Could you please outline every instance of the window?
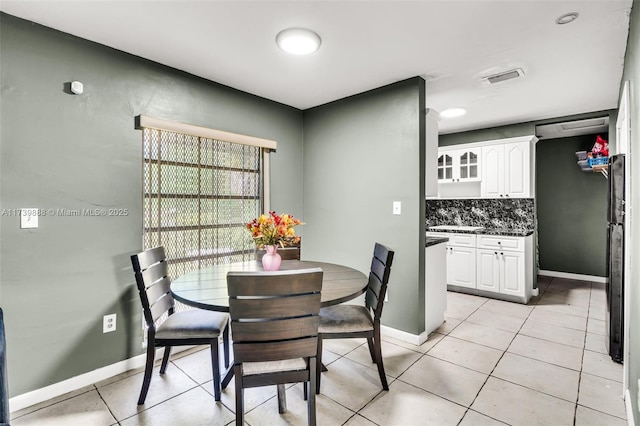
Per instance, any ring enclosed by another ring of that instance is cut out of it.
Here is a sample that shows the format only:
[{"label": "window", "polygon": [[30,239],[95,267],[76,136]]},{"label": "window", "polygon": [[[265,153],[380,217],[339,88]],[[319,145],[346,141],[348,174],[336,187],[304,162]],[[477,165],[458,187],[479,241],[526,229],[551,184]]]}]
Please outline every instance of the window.
[{"label": "window", "polygon": [[[160,129],[156,122],[161,120],[145,118],[153,121],[154,126],[141,122],[140,127],[143,131],[143,244],[145,249],[160,245],[164,246],[167,254],[171,277],[175,278],[193,270],[215,264],[254,259],[254,244],[244,225],[265,210],[265,163],[268,159],[268,148],[253,143],[273,142],[192,126],[163,122]],[[228,141],[239,138],[239,142]],[[249,138],[248,144],[243,138]]]}]

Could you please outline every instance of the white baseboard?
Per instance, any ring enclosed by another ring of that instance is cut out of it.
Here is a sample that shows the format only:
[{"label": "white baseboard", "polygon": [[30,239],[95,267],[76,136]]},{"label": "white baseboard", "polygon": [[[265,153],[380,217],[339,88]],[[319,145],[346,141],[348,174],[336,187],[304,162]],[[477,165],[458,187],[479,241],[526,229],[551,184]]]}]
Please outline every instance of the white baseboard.
[{"label": "white baseboard", "polygon": [[635,426],[634,416],[633,409],[631,401],[631,396],[629,390],[630,389],[626,389],[625,394],[625,403],[626,411],[628,426]]},{"label": "white baseboard", "polygon": [[381,326],[381,333],[387,336],[410,343],[416,345],[420,345],[425,342],[428,338],[428,333],[426,331],[421,333],[420,335],[416,335],[382,325]]},{"label": "white baseboard", "polygon": [[[118,375],[133,369],[144,367],[146,360],[146,354],[142,354],[80,375],[63,381],[10,398],[9,403],[10,412],[15,412],[31,406],[65,394],[81,388]],[[173,347],[172,355],[192,348],[193,346]],[[160,357],[158,353],[165,349],[158,349],[156,353],[156,361]]]},{"label": "white baseboard", "polygon": [[587,275],[578,274],[562,272],[545,270],[539,270],[538,275],[570,279],[585,281],[595,282],[600,283],[606,283],[609,279],[606,277]]}]

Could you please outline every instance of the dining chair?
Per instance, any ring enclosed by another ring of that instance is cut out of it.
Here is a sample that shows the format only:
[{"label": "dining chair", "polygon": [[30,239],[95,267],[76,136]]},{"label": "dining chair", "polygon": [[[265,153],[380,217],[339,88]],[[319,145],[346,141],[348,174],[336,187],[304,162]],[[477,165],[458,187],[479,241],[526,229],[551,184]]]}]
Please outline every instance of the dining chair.
[{"label": "dining chair", "polygon": [[381,349],[380,330],[380,322],[389,278],[394,255],[394,251],[382,244],[376,243],[374,249],[366,292],[364,306],[359,305],[343,304],[327,307],[320,310],[320,321],[318,334],[316,394],[320,392],[322,364],[322,344],[324,339],[362,338],[366,338],[371,358],[377,366],[383,390],[388,390],[388,385],[385,373]]},{"label": "dining chair", "polygon": [[[244,388],[304,382],[304,394],[307,401],[308,425],[316,425],[315,387],[318,322],[323,273],[320,267],[296,270],[265,272],[236,271],[227,273],[227,281],[233,342],[236,410],[236,425],[242,425],[244,416]],[[283,413],[284,387],[278,386],[279,411]]]},{"label": "dining chair", "polygon": [[219,337],[222,333],[225,368],[229,366],[229,343],[228,314],[200,309],[191,309],[183,311],[175,311],[175,302],[171,294],[166,257],[164,247],[159,246],[131,256],[131,260],[147,326],[147,345],[146,362],[142,388],[138,401],[138,405],[144,404],[149,387],[155,359],[156,348],[165,347],[159,374],[165,374],[172,346],[195,345],[210,345],[213,377],[214,397],[216,401],[220,401],[221,391],[218,344]]}]

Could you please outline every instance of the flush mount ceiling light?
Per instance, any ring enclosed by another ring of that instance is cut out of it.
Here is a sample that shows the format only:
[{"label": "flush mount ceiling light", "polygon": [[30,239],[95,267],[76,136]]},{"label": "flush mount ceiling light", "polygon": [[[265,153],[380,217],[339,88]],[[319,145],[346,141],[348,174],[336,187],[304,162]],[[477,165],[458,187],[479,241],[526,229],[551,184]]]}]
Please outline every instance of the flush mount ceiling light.
[{"label": "flush mount ceiling light", "polygon": [[302,28],[289,28],[278,33],[276,37],[276,43],[282,50],[288,53],[298,55],[305,55],[315,52],[320,47],[321,41],[319,35],[312,31]]},{"label": "flush mount ceiling light", "polygon": [[440,117],[445,118],[453,118],[462,116],[466,114],[466,110],[463,108],[456,107],[452,107],[446,109],[441,112],[440,113]]},{"label": "flush mount ceiling light", "polygon": [[556,19],[556,24],[561,25],[567,24],[574,21],[574,20],[578,18],[579,14],[580,13],[574,12],[564,14]]}]

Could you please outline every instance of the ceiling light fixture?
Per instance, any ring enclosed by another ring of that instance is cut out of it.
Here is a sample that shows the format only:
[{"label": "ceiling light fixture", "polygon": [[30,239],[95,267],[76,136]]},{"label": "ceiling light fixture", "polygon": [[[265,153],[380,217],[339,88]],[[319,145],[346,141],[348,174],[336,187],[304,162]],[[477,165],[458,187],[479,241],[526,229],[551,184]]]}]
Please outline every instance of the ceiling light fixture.
[{"label": "ceiling light fixture", "polygon": [[579,13],[575,12],[571,12],[563,15],[557,18],[555,22],[559,25],[563,25],[572,22],[578,18],[579,14]]},{"label": "ceiling light fixture", "polygon": [[441,112],[440,113],[440,117],[445,118],[453,118],[462,116],[466,114],[466,110],[463,108],[456,107],[452,107],[446,109]]},{"label": "ceiling light fixture", "polygon": [[305,55],[315,52],[320,46],[321,40],[318,34],[310,30],[302,28],[289,28],[278,33],[276,37],[276,43],[282,50],[288,53],[298,55]]}]

